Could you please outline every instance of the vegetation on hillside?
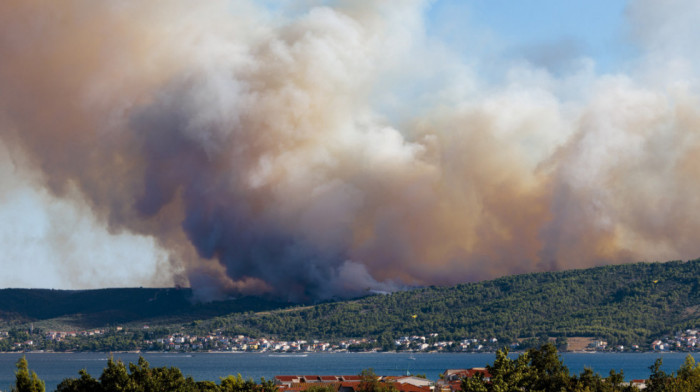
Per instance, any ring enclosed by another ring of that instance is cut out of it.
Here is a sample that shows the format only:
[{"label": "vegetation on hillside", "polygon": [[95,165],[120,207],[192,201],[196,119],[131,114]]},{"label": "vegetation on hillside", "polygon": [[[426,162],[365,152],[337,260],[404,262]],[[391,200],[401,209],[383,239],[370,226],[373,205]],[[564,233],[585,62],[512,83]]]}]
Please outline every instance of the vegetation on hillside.
[{"label": "vegetation on hillside", "polygon": [[505,343],[524,337],[545,337],[587,336],[605,338],[612,344],[644,343],[655,337],[700,325],[700,260],[686,262],[644,263],[609,266],[589,269],[510,276],[490,281],[447,287],[430,287],[384,295],[376,295],[353,301],[330,303],[293,310],[239,314],[216,318],[200,324],[198,328],[244,328],[262,335],[272,335],[284,338],[329,338],[352,337],[394,338],[401,336],[438,333],[441,339],[457,339],[467,337],[496,338]]},{"label": "vegetation on hillside", "polygon": [[[439,334],[435,339],[446,340],[497,338],[499,346],[519,340],[522,347],[531,347],[557,337],[561,343],[571,336],[585,336],[606,339],[610,345],[643,345],[658,337],[672,334],[676,331],[700,326],[700,260],[684,262],[639,263],[560,272],[537,273],[504,277],[496,280],[445,287],[429,287],[350,300],[293,308],[291,304],[250,297],[200,304],[191,302],[192,292],[188,289],[116,289],[73,291],[47,290],[0,290],[0,317],[11,339],[0,339],[0,350],[8,350],[12,342],[39,336],[55,323],[95,327],[129,323],[135,326],[129,333],[108,333],[94,338],[69,340],[36,349],[123,350],[139,349],[143,340],[154,339],[176,331],[202,335],[215,331],[258,337],[271,337],[290,340],[303,339],[336,340],[349,337],[377,339],[379,347],[393,350],[393,341],[402,336]],[[34,335],[27,334],[29,322],[35,323]],[[140,330],[144,324],[150,324],[150,330]]]},{"label": "vegetation on hillside", "polygon": [[83,290],[15,289],[0,289],[0,325],[16,325],[30,322],[52,327],[97,328],[117,324],[138,322],[142,323],[154,322],[161,325],[188,322],[196,319],[209,318],[239,312],[260,311],[288,307],[290,304],[257,297],[247,297],[202,303],[197,300],[190,288],[113,288],[109,289]]}]

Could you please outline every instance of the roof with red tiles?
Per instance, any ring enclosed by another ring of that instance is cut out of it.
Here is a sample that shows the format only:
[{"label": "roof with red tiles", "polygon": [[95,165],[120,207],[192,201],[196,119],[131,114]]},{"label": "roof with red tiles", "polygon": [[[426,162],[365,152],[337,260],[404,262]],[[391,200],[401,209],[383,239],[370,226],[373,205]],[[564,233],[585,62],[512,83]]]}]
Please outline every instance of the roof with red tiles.
[{"label": "roof with red tiles", "polygon": [[429,386],[428,386],[421,387],[410,384],[397,382],[392,384],[398,391],[403,392],[430,392],[431,390]]}]

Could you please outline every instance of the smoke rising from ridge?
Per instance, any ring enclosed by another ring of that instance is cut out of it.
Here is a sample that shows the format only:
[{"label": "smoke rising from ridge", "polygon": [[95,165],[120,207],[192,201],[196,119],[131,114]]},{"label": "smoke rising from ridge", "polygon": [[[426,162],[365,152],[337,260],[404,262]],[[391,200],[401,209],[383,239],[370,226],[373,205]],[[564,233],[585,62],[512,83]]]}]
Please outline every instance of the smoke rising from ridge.
[{"label": "smoke rising from ridge", "polygon": [[[675,55],[657,55],[656,44],[640,34],[640,43],[650,51],[628,74],[596,75],[589,60],[581,59],[575,71],[559,77],[526,63],[513,64],[502,83],[488,84],[478,78],[478,70],[426,35],[422,15],[428,4],[419,1],[353,2],[270,10],[251,2],[167,3],[96,3],[75,0],[59,4],[37,1],[7,1],[0,5],[0,140],[30,169],[41,174],[36,186],[63,198],[77,199],[111,230],[154,238],[169,255],[173,276],[181,267],[190,284],[205,298],[229,292],[270,293],[294,300],[353,296],[372,290],[394,290],[407,285],[447,284],[525,272],[571,268],[633,261],[698,257],[700,246],[694,235],[700,228],[700,218],[693,214],[700,206],[700,119],[695,59],[683,57],[683,44]],[[628,11],[633,19],[653,18],[642,1]]]}]

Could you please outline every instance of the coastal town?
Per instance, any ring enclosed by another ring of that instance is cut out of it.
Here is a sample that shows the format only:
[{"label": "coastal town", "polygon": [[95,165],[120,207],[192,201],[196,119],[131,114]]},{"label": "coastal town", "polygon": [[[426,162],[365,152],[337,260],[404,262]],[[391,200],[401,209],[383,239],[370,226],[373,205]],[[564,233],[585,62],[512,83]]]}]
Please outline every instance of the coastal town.
[{"label": "coastal town", "polygon": [[[518,341],[505,344],[494,338],[466,338],[459,340],[441,340],[438,333],[434,333],[423,336],[401,336],[388,342],[381,342],[377,339],[359,338],[343,339],[335,341],[309,340],[302,339],[292,340],[280,340],[262,337],[252,337],[240,334],[232,335],[219,331],[198,335],[183,332],[167,334],[155,337],[146,332],[151,328],[146,325],[137,330],[120,327],[74,331],[34,331],[33,327],[26,331],[0,331],[0,351],[156,351],[179,352],[207,351],[216,352],[256,352],[289,353],[383,351],[422,352],[493,352],[506,346],[511,351],[527,350],[527,340]],[[615,352],[664,351],[700,351],[700,333],[698,329],[689,329],[654,340],[650,345],[611,346],[605,340],[590,338],[550,339],[554,343],[563,351],[611,351]]]}]

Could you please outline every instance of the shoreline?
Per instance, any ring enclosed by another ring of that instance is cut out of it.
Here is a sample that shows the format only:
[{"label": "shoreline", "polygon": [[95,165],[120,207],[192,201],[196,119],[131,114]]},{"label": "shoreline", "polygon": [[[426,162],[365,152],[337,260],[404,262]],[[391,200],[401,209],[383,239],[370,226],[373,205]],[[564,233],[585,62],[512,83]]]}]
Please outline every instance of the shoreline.
[{"label": "shoreline", "polygon": [[[187,352],[157,351],[141,351],[137,350],[121,351],[51,351],[38,350],[34,351],[0,351],[0,354],[103,354],[107,355],[112,354],[158,354],[181,355],[212,354],[251,354],[276,356],[303,357],[310,355],[349,354],[357,355],[366,354],[378,354],[395,355],[399,354],[418,355],[473,355],[495,354],[497,351],[467,352],[414,352],[406,351],[402,352],[382,351],[364,351],[356,352],[340,351],[318,352],[286,352],[264,351],[191,351]],[[681,354],[700,355],[700,351],[598,351],[577,350],[573,351],[558,351],[559,355],[566,354],[613,354],[617,355],[622,354],[655,354],[659,355],[670,354]],[[527,350],[513,350],[508,352],[510,354],[522,354]]]}]

